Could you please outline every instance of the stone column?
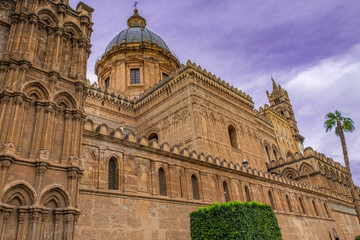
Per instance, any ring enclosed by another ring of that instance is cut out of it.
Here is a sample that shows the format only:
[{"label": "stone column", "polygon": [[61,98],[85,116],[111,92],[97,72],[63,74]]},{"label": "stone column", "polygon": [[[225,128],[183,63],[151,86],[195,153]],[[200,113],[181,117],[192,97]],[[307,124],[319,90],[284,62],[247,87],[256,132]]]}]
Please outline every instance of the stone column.
[{"label": "stone column", "polygon": [[15,39],[16,32],[18,28],[19,20],[19,15],[15,14],[11,15],[11,25],[12,25],[9,36],[8,40],[9,39],[6,50],[6,54],[10,53],[12,51]]},{"label": "stone column", "polygon": [[40,153],[40,159],[45,161],[49,159],[50,155],[48,145],[49,139],[49,135],[50,127],[52,120],[54,111],[54,107],[51,104],[47,103],[47,105],[45,108],[45,121],[43,127],[44,125],[44,131],[41,138]]},{"label": "stone column", "polygon": [[24,26],[26,22],[26,18],[25,14],[20,14],[19,18],[20,24],[19,29],[18,27],[18,32],[17,32],[15,40],[14,49],[15,54],[19,54],[17,53],[21,52],[21,45]]},{"label": "stone column", "polygon": [[42,213],[41,218],[40,232],[40,236],[39,239],[43,239],[45,224],[46,219],[48,214],[49,214],[49,211],[45,210],[47,211],[44,210]]},{"label": "stone column", "polygon": [[36,170],[35,187],[37,191],[39,191],[41,187],[42,179],[47,169],[47,163],[42,161],[38,161],[37,163],[36,161]]},{"label": "stone column", "polygon": [[33,51],[36,49],[31,48],[32,45],[35,40],[34,35],[35,27],[39,20],[37,16],[31,13],[29,21],[30,25],[30,30],[28,34],[27,42],[25,52],[25,58],[30,61],[31,60],[32,60],[33,55]]},{"label": "stone column", "polygon": [[12,162],[14,161],[12,157],[5,155],[4,155],[0,157],[0,189],[3,189],[4,185],[4,182],[6,174],[11,165]]},{"label": "stone column", "polygon": [[61,28],[57,28],[55,31],[55,47],[53,61],[53,69],[56,71],[60,71],[60,66],[59,59],[62,42],[61,37],[63,33],[63,30]]},{"label": "stone column", "polygon": [[6,228],[6,224],[8,219],[10,215],[11,210],[6,210],[8,211],[3,211],[2,214],[2,222],[1,231],[0,238],[1,240],[4,239],[4,236]]},{"label": "stone column", "polygon": [[68,147],[70,144],[70,140],[69,138],[70,134],[69,122],[70,116],[70,112],[66,110],[65,109],[64,120],[64,133],[63,146],[62,151],[61,162],[65,161],[68,157]]},{"label": "stone column", "polygon": [[19,131],[17,131],[17,133],[15,143],[17,147],[16,146],[16,151],[20,154],[22,149],[21,148],[22,144],[23,146],[23,133],[25,126],[26,119],[28,108],[29,110],[30,104],[30,103],[26,101],[23,105],[23,109],[22,120]]},{"label": "stone column", "polygon": [[35,157],[37,153],[37,143],[40,136],[39,137],[40,133],[39,128],[41,128],[41,126],[42,110],[43,107],[37,102],[36,104],[35,111],[36,109],[35,118],[34,130],[33,135],[34,135],[31,143],[30,154],[30,158],[35,158]]},{"label": "stone column", "polygon": [[53,54],[52,53],[54,46],[54,33],[55,33],[54,29],[48,26],[46,30],[47,30],[47,35],[48,33],[46,47],[45,60],[43,66],[46,69],[50,69],[52,61]]},{"label": "stone column", "polygon": [[77,77],[78,67],[78,48],[79,44],[77,39],[72,38],[71,41],[72,45],[71,58],[71,62],[70,75],[68,75],[72,78],[76,78]]},{"label": "stone column", "polygon": [[[73,168],[69,168],[68,171],[68,185],[67,189],[70,194],[71,197],[72,195],[72,200],[75,201],[76,197],[75,199],[77,188],[77,183],[76,181],[78,176],[77,171]],[[75,202],[71,203],[74,205],[75,205]]]},{"label": "stone column", "polygon": [[72,122],[72,130],[73,128],[72,134],[71,145],[71,149],[70,154],[71,158],[78,157],[79,157],[77,154],[78,149],[79,132],[81,116],[81,113],[77,112],[74,115],[73,113]]},{"label": "stone column", "polygon": [[2,97],[1,102],[0,119],[0,140],[4,138],[4,132],[3,130],[5,126],[3,126],[4,122],[4,117],[7,111],[7,109],[10,99],[10,97],[5,95],[5,96]]},{"label": "stone column", "polygon": [[64,239],[68,240],[72,240],[73,232],[74,216],[72,213],[66,213],[64,216]]},{"label": "stone column", "polygon": [[23,209],[19,209],[18,216],[18,224],[17,235],[16,240],[22,240],[23,238],[23,227],[26,214],[25,210]]},{"label": "stone column", "polygon": [[55,211],[54,214],[54,234],[53,239],[56,240],[60,240],[62,238],[62,234],[60,233],[62,233],[60,225],[61,221],[62,215],[59,211]]},{"label": "stone column", "polygon": [[31,213],[30,211],[29,218],[29,232],[28,239],[31,240],[37,240],[38,238],[39,233],[38,229],[39,221],[41,218],[41,210],[37,209],[33,209]]},{"label": "stone column", "polygon": [[14,154],[16,150],[14,143],[15,131],[15,130],[18,131],[18,128],[14,128],[19,124],[20,121],[18,119],[18,114],[20,106],[23,104],[23,100],[22,96],[16,96],[14,99],[13,103],[14,103],[12,108],[11,115],[6,138],[4,148],[4,152],[10,154]]}]

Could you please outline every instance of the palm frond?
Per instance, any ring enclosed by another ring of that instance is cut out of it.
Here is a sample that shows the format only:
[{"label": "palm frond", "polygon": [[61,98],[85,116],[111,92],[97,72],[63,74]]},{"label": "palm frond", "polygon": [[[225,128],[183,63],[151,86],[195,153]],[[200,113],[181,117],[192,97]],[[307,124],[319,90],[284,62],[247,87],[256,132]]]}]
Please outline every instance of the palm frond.
[{"label": "palm frond", "polygon": [[354,122],[349,118],[344,118],[344,120],[342,124],[344,132],[353,132],[355,129]]}]

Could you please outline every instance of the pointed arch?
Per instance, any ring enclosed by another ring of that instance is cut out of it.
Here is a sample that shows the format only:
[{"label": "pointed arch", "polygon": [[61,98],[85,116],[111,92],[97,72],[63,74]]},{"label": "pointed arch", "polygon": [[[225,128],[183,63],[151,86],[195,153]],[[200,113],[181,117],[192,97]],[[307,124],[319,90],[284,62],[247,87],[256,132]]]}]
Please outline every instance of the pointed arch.
[{"label": "pointed arch", "polygon": [[45,22],[46,24],[51,26],[54,27],[58,26],[59,20],[58,22],[58,18],[55,13],[50,10],[51,9],[45,8],[47,9],[42,9],[37,12],[39,13],[37,13],[40,19],[41,20]]},{"label": "pointed arch", "polygon": [[54,102],[59,106],[65,106],[66,108],[73,109],[77,109],[77,103],[75,99],[72,95],[67,92],[58,92],[54,97]]},{"label": "pointed arch", "polygon": [[39,82],[37,82],[33,81],[33,82],[28,83],[22,87],[22,91],[29,97],[34,96],[36,96],[36,99],[41,100],[48,100],[49,98],[49,91],[44,85]]},{"label": "pointed arch", "polygon": [[50,201],[54,201],[56,204],[56,208],[64,208],[71,207],[71,199],[70,195],[67,191],[66,189],[59,185],[50,185],[52,186],[48,186],[42,190],[42,191],[39,198],[39,202],[41,206],[46,206]]},{"label": "pointed arch", "polygon": [[73,37],[77,38],[81,37],[81,30],[75,23],[71,22],[68,21],[63,24],[63,27],[66,33],[68,33]]},{"label": "pointed arch", "polygon": [[308,175],[314,172],[314,170],[312,166],[310,164],[306,163],[302,163],[299,169],[300,175]]},{"label": "pointed arch", "polygon": [[11,183],[10,183],[4,187],[0,198],[2,203],[11,203],[13,199],[18,198],[22,206],[29,206],[35,203],[37,199],[37,195],[35,189],[28,183],[24,181],[16,181]]},{"label": "pointed arch", "polygon": [[295,169],[288,167],[286,168],[282,171],[281,176],[283,176],[285,178],[292,179],[290,180],[298,178],[299,174],[298,173]]}]

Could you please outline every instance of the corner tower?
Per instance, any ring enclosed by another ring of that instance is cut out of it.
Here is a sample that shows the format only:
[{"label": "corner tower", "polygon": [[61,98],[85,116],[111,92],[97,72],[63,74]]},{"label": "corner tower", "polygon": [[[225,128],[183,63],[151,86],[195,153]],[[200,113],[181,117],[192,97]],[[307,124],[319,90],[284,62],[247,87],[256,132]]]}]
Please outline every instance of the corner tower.
[{"label": "corner tower", "polygon": [[87,59],[90,53],[90,38],[92,30],[92,15],[93,9],[81,2],[73,10],[67,0],[5,0],[0,3],[0,147],[0,192],[2,192],[0,213],[3,219],[0,235],[6,239],[73,239],[75,226],[80,212],[78,205],[78,186],[83,171],[80,156],[83,123],[85,118],[84,107],[84,98],[89,84],[86,75]]},{"label": "corner tower", "polygon": [[291,130],[292,136],[295,140],[300,151],[303,152],[304,149],[303,146],[304,137],[300,135],[297,125],[297,123],[290,100],[290,99],[286,90],[282,88],[280,84],[277,84],[273,78],[271,78],[272,82],[273,89],[271,93],[271,95],[267,90],[266,92],[269,102],[271,111],[272,110],[278,113],[286,119],[289,124]]},{"label": "corner tower", "polygon": [[179,61],[174,55],[161,37],[146,28],[146,20],[140,16],[136,8],[133,15],[127,21],[128,28],[122,31],[114,37],[108,45],[100,60],[96,63],[95,72],[98,77],[98,81],[100,88],[112,92],[122,93],[131,98],[138,96],[147,89],[166,77],[180,65]]}]

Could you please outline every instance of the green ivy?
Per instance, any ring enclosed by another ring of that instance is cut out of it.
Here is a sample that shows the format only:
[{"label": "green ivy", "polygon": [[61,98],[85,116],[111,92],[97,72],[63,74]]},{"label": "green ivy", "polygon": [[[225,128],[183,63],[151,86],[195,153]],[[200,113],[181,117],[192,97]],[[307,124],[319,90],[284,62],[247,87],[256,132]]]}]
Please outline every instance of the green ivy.
[{"label": "green ivy", "polygon": [[225,204],[215,203],[209,206],[200,208],[190,214],[190,224],[192,240],[262,240],[282,240],[281,230],[278,225],[278,222],[271,206],[255,202],[247,202],[243,203],[236,201]]},{"label": "green ivy", "polygon": [[355,240],[360,240],[360,235],[359,235],[355,237]]}]

